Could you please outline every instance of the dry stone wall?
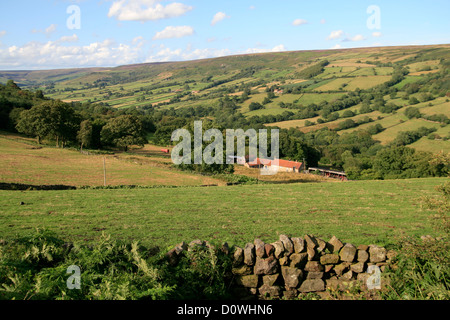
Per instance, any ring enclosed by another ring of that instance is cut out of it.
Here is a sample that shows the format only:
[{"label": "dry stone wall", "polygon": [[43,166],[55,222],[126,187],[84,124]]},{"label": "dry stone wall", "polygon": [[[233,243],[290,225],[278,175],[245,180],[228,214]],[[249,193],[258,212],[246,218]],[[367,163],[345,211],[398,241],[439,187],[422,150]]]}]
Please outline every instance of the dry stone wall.
[{"label": "dry stone wall", "polygon": [[[260,299],[295,298],[301,293],[315,292],[319,293],[331,289],[343,290],[357,283],[364,289],[377,288],[377,272],[382,272],[396,253],[375,245],[360,245],[356,247],[350,243],[344,243],[334,236],[328,242],[308,234],[303,237],[290,237],[286,235],[280,235],[279,240],[272,243],[265,243],[259,239],[255,239],[253,243],[248,243],[242,248],[236,246],[230,249],[225,243],[221,249],[232,258],[232,272],[236,296],[242,298],[252,297]],[[195,240],[188,245],[184,243],[178,245],[167,254],[171,263],[176,263],[177,258],[184,250],[188,250],[194,246],[208,246],[209,244],[199,240]]]}]

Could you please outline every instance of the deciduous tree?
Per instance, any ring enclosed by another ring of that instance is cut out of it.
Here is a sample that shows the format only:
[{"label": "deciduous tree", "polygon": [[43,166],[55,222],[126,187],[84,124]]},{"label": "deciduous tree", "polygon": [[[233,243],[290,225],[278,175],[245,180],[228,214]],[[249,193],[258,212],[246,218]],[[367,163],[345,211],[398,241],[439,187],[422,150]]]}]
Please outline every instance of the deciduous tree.
[{"label": "deciduous tree", "polygon": [[145,132],[143,128],[142,122],[136,117],[131,115],[123,115],[115,118],[110,119],[107,123],[102,129],[101,134],[101,140],[103,144],[116,147],[123,148],[124,151],[127,151],[129,146],[134,145],[142,146],[148,141],[145,137]]}]

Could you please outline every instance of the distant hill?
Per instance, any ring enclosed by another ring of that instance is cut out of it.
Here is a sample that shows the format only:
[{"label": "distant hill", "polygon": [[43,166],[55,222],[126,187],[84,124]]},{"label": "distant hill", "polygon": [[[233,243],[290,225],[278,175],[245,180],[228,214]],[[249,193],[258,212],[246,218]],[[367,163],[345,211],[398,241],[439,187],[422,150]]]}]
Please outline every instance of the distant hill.
[{"label": "distant hill", "polygon": [[[436,128],[435,137],[423,137],[410,145],[420,150],[436,152],[441,150],[450,152],[450,126],[444,118],[450,118],[450,81],[449,77],[450,43],[441,45],[377,47],[349,49],[300,51],[240,55],[190,61],[154,63],[120,66],[112,68],[90,68],[32,71],[0,71],[0,83],[12,79],[22,88],[34,90],[40,89],[48,97],[65,101],[100,103],[116,108],[179,108],[214,105],[218,99],[227,95],[234,99],[244,117],[259,117],[258,122],[287,129],[295,128],[304,132],[311,132],[325,127],[336,130],[339,134],[378,125],[381,130],[372,136],[385,144],[394,140],[400,131],[417,129],[422,126]],[[370,99],[333,110],[324,107],[350,95],[367,91],[383,96]],[[420,109],[422,117],[409,119],[404,113],[409,106]]]}]

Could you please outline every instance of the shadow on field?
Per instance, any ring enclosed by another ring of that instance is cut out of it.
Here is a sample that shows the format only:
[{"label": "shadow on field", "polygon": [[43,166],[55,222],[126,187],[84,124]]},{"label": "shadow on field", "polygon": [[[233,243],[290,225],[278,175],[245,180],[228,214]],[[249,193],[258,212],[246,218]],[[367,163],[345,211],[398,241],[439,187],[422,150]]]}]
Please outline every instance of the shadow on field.
[{"label": "shadow on field", "polygon": [[6,183],[0,182],[0,190],[75,190],[76,188],[75,186],[59,185],[31,185],[27,184],[11,183]]}]

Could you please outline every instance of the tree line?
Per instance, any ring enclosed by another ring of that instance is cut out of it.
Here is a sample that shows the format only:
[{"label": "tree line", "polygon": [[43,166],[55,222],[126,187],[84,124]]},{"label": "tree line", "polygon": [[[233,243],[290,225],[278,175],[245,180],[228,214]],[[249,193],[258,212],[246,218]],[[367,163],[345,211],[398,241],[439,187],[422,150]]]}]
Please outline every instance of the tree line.
[{"label": "tree line", "polygon": [[126,151],[129,146],[134,145],[142,146],[147,143],[146,134],[154,128],[153,123],[142,115],[136,114],[128,114],[103,106],[84,106],[80,104],[71,104],[56,100],[47,99],[38,92],[33,94],[29,91],[20,89],[13,81],[9,81],[4,85],[0,85],[0,113],[2,117],[0,128],[4,130],[15,131],[37,139],[39,145],[43,139],[54,141],[57,147],[64,147],[68,145],[78,145],[82,148],[99,148],[108,147],[119,148]]}]

